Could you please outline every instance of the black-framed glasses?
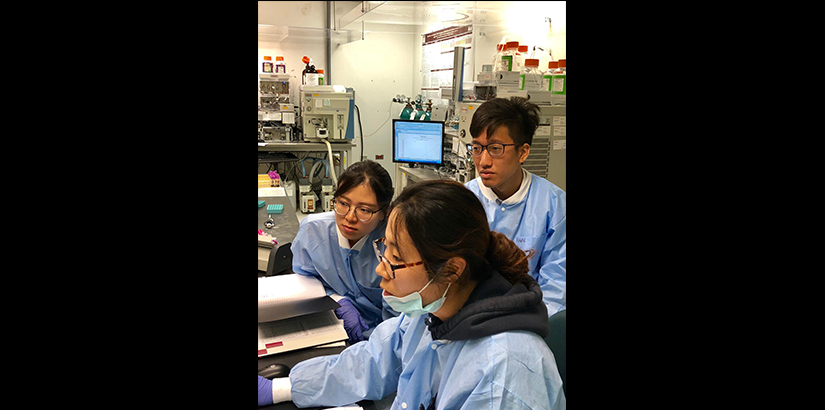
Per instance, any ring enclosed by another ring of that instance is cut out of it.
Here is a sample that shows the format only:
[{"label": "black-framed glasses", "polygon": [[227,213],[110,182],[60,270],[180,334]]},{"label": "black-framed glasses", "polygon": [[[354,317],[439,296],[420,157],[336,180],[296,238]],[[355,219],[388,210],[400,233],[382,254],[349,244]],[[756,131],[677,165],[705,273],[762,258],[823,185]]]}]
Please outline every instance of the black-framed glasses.
[{"label": "black-framed glasses", "polygon": [[421,265],[425,262],[421,261],[413,263],[399,264],[392,264],[383,254],[386,249],[385,240],[387,238],[380,238],[373,241],[373,245],[375,253],[380,262],[384,263],[390,267],[392,274],[392,279],[395,279],[395,271],[399,269]]},{"label": "black-framed glasses", "polygon": [[[368,222],[372,218],[375,213],[380,212],[380,210],[376,211],[373,211],[368,208],[364,207],[355,207],[356,216],[360,221],[364,222]],[[341,216],[345,216],[351,211],[351,205],[339,199],[335,199],[333,202],[333,208],[336,214]]]},{"label": "black-framed glasses", "polygon": [[467,144],[468,151],[470,151],[473,156],[480,156],[483,150],[486,148],[490,156],[499,156],[503,155],[506,146],[514,146],[517,144],[512,144],[492,143],[487,145],[483,145],[476,143]]}]

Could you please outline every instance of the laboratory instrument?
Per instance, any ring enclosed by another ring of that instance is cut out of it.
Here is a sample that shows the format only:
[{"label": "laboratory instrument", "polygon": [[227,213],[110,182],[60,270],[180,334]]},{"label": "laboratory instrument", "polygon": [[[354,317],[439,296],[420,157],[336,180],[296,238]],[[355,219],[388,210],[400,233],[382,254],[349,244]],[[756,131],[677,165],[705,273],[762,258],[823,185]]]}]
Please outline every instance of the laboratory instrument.
[{"label": "laboratory instrument", "polygon": [[321,194],[320,199],[322,206],[323,211],[329,211],[333,210],[334,186],[331,178],[323,178],[321,184]]},{"label": "laboratory instrument", "polygon": [[472,143],[472,137],[470,133],[470,126],[475,109],[483,103],[483,101],[477,101],[473,102],[459,102],[455,104],[456,108],[455,111],[458,116],[458,138],[461,143],[466,145]]},{"label": "laboratory instrument", "polygon": [[258,111],[258,142],[293,141],[293,126],[296,114],[294,106],[290,101],[290,93],[289,89],[290,77],[286,74],[259,74],[259,91],[260,95]]},{"label": "laboratory instrument", "polygon": [[300,101],[302,117],[301,123],[303,128],[303,140],[317,142],[322,140],[337,141],[354,140],[354,127],[351,120],[354,108],[354,90],[340,85],[329,85],[325,86],[300,86]]},{"label": "laboratory instrument", "polygon": [[566,106],[559,106],[544,103],[537,104],[540,110],[539,119],[539,125],[533,137],[530,153],[522,165],[525,170],[544,178],[566,191]]},{"label": "laboratory instrument", "polygon": [[315,212],[315,196],[311,189],[311,186],[308,178],[299,178],[300,209],[304,213],[311,213]]}]

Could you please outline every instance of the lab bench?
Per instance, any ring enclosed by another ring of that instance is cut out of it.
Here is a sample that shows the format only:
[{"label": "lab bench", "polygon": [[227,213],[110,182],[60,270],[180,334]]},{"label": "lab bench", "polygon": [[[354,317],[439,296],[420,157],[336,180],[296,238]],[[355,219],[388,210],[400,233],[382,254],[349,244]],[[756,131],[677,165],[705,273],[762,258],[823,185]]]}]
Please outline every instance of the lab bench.
[{"label": "lab bench", "polygon": [[[275,252],[279,246],[293,241],[300,225],[290,198],[286,196],[274,196],[272,197],[258,197],[258,200],[265,200],[265,206],[258,208],[258,228],[276,238],[279,243],[271,248],[258,246],[258,261],[259,277],[266,269],[270,252]],[[277,363],[284,364],[292,368],[299,362],[318,356],[339,354],[347,346],[337,346],[335,347],[313,347],[265,356],[258,359],[258,367],[262,368]],[[257,408],[262,409],[269,409],[288,410],[297,409],[293,402],[289,401]],[[271,204],[283,204],[283,212],[276,214],[267,214],[267,207]],[[377,410],[375,404],[371,401],[364,400],[357,403],[365,410]],[[271,229],[267,229],[264,225],[271,215],[274,224]],[[319,409],[328,407],[319,407],[314,409]]]},{"label": "lab bench", "polygon": [[[272,197],[258,197],[258,200],[265,200],[265,206],[258,208],[258,228],[276,239],[278,243],[271,248],[258,245],[258,264],[259,276],[266,270],[270,252],[275,252],[280,245],[293,242],[299,228],[299,222],[296,216],[294,207],[290,196],[276,196]],[[271,204],[283,204],[283,209],[282,213],[276,214],[267,214],[267,207]],[[264,224],[269,218],[271,215],[274,225],[271,229],[267,229]]]}]

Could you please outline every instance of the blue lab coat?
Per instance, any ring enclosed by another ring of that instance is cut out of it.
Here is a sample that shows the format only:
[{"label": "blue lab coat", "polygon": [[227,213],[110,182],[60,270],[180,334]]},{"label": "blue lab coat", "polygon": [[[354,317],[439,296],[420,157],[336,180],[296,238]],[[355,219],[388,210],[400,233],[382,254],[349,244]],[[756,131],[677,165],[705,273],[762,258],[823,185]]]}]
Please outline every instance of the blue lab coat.
[{"label": "blue lab coat", "polygon": [[499,200],[495,193],[481,182],[480,177],[470,181],[465,184],[480,200],[486,212],[490,230],[502,233],[517,244],[524,251],[531,249],[536,251],[529,263],[531,275],[537,280],[542,290],[549,317],[566,307],[566,192],[547,180],[522,169],[524,176],[520,189],[512,196],[504,201]]},{"label": "blue lab coat", "polygon": [[[333,211],[318,214],[311,214],[303,219],[291,247],[293,255],[292,268],[295,273],[318,278],[323,284],[327,295],[339,295],[348,298],[358,310],[368,327],[372,329],[385,319],[399,315],[382,300],[381,278],[375,271],[378,261],[374,252],[372,243],[375,239],[384,237],[384,223],[360,240],[350,249],[348,241],[338,231]],[[370,334],[372,330],[367,330],[365,336]]]},{"label": "blue lab coat", "polygon": [[486,284],[477,286],[464,306],[456,315],[443,322],[431,315],[423,315],[411,318],[404,314],[385,321],[377,327],[368,341],[354,344],[338,355],[316,357],[297,364],[290,373],[292,401],[299,407],[322,406],[341,406],[364,399],[377,400],[397,391],[391,409],[418,410],[422,403],[426,409],[435,396],[435,409],[565,409],[566,402],[554,356],[542,338],[550,331],[539,285],[533,280],[529,288],[521,284],[513,286],[495,271],[493,277]]}]

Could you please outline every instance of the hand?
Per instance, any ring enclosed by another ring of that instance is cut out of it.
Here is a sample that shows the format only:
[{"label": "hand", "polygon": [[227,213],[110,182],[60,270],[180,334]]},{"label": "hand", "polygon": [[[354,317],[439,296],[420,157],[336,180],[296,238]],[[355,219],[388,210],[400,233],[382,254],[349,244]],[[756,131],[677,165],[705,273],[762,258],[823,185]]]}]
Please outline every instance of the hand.
[{"label": "hand", "polygon": [[273,403],[272,392],[272,381],[263,377],[258,374],[258,406],[268,405]]},{"label": "hand", "polygon": [[348,298],[342,298],[337,302],[342,306],[334,311],[337,318],[343,319],[346,332],[351,342],[354,343],[364,340],[362,333],[362,330],[367,330],[368,328],[357,309]]}]

